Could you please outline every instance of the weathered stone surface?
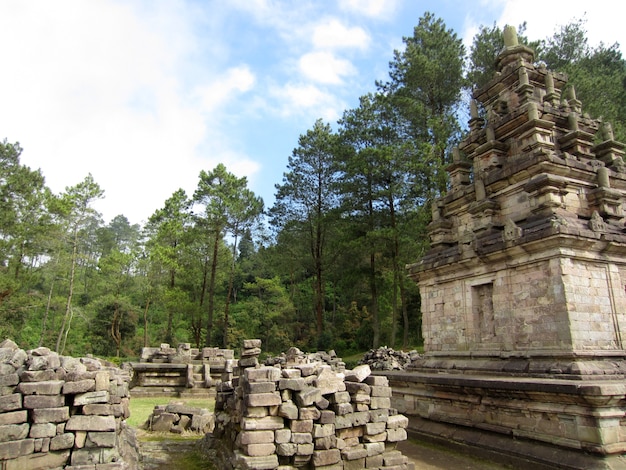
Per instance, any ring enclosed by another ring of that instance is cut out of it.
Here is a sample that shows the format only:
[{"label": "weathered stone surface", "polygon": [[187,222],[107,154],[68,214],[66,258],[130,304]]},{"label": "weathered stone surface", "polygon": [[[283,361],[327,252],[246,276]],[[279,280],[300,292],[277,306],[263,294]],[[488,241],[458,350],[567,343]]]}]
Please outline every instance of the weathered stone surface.
[{"label": "weathered stone surface", "polygon": [[271,430],[282,429],[284,426],[284,421],[282,417],[278,416],[269,416],[262,418],[243,418],[241,422],[241,430]]},{"label": "weathered stone surface", "polygon": [[398,442],[403,441],[407,439],[407,434],[406,429],[402,428],[396,428],[394,429],[388,429],[387,432],[387,441],[392,442]]},{"label": "weathered stone surface", "polygon": [[69,468],[64,465],[68,462],[70,451],[68,450],[57,452],[52,452],[38,453],[22,456],[6,462],[6,470],[35,470],[52,469]]},{"label": "weathered stone surface", "polygon": [[0,378],[0,386],[14,386],[18,384],[19,382],[19,377],[17,373],[9,373],[11,374],[1,375]]},{"label": "weathered stone surface", "polygon": [[115,431],[115,418],[112,416],[86,416],[77,415],[70,417],[66,425],[66,430],[71,431]]},{"label": "weathered stone surface", "polygon": [[337,463],[341,461],[341,452],[337,449],[330,449],[328,450],[318,450],[313,452],[312,457],[312,462],[315,467],[330,465]]},{"label": "weathered stone surface", "polygon": [[57,433],[57,426],[52,423],[43,423],[39,424],[32,424],[30,428],[29,437],[34,438],[39,438],[54,437]]},{"label": "weathered stone surface", "polygon": [[82,393],[75,395],[73,403],[75,407],[77,406],[100,403],[109,403],[110,399],[110,395],[109,391],[104,390],[102,391],[94,391],[90,392]]},{"label": "weathered stone surface", "polygon": [[398,428],[407,428],[409,423],[409,421],[407,417],[401,414],[397,415],[389,416],[387,420],[387,428],[393,429]]},{"label": "weathered stone surface", "polygon": [[42,370],[32,371],[30,370],[22,371],[19,377],[21,382],[35,382],[46,381],[59,380],[59,374],[55,370],[51,369],[46,369]]},{"label": "weathered stone surface", "polygon": [[179,415],[175,413],[164,412],[157,415],[153,416],[151,423],[151,430],[155,432],[169,432],[172,426],[179,421],[180,417]]},{"label": "weathered stone surface", "polygon": [[[34,453],[34,439],[28,439],[20,438],[20,436],[26,436],[21,432],[19,433],[15,433],[11,438],[6,441],[0,441],[0,460],[5,460],[14,459],[20,456]],[[26,429],[26,434],[28,433],[28,429]],[[0,433],[2,433],[1,429]]]},{"label": "weathered stone surface", "polygon": [[95,379],[84,379],[72,382],[66,382],[63,387],[63,394],[75,394],[89,392],[95,390]]},{"label": "weathered stone surface", "polygon": [[280,404],[278,414],[282,417],[293,420],[298,418],[299,414],[299,409],[294,403],[289,401],[290,402],[284,402]]},{"label": "weathered stone surface", "polygon": [[28,409],[43,408],[57,408],[61,407],[65,405],[65,397],[62,395],[25,395],[23,398],[23,404],[24,408]]},{"label": "weathered stone surface", "polygon": [[52,438],[50,442],[50,450],[53,451],[59,450],[68,449],[72,448],[74,444],[75,436],[73,433],[63,433]]},{"label": "weathered stone surface", "polygon": [[5,442],[23,440],[28,436],[30,427],[28,423],[24,423],[22,424],[9,424],[0,426],[0,442]]},{"label": "weathered stone surface", "polygon": [[31,410],[32,421],[35,423],[58,423],[66,421],[70,418],[69,411],[69,407],[63,406],[64,407],[50,408],[39,408]]},{"label": "weathered stone surface", "polygon": [[294,397],[296,404],[300,407],[305,407],[313,405],[316,401],[322,398],[322,395],[320,390],[314,387],[308,387],[303,390],[295,393]]},{"label": "weathered stone surface", "polygon": [[258,444],[254,444],[244,445],[243,448],[247,455],[254,457],[275,455],[276,447],[274,443],[260,443]]},{"label": "weathered stone surface", "polygon": [[276,406],[281,404],[282,400],[279,392],[272,392],[268,393],[263,393],[246,395],[246,405],[253,407],[264,406]]},{"label": "weathered stone surface", "polygon": [[116,441],[116,434],[113,430],[109,432],[87,432],[87,437],[85,443],[85,447],[97,447],[110,448],[115,447]]},{"label": "weathered stone surface", "polygon": [[244,431],[239,434],[239,440],[240,444],[245,445],[253,444],[270,443],[274,443],[275,436],[274,431],[268,430],[264,430],[260,431]]},{"label": "weathered stone surface", "polygon": [[371,370],[370,366],[366,364],[362,364],[357,366],[351,370],[345,372],[345,380],[348,382],[362,382],[371,375]]},{"label": "weathered stone surface", "polygon": [[19,383],[18,389],[22,394],[27,395],[59,395],[65,382],[60,380],[52,380],[50,381],[36,382],[32,383],[24,382]]},{"label": "weathered stone surface", "polygon": [[242,469],[251,470],[269,470],[274,469],[278,467],[278,457],[276,454],[265,456],[253,457],[255,456],[246,456],[240,454],[236,456],[236,460],[237,464],[241,466]]},{"label": "weathered stone surface", "polygon": [[17,411],[7,412],[0,414],[0,425],[25,423],[28,418],[28,412],[25,410],[21,410]]}]

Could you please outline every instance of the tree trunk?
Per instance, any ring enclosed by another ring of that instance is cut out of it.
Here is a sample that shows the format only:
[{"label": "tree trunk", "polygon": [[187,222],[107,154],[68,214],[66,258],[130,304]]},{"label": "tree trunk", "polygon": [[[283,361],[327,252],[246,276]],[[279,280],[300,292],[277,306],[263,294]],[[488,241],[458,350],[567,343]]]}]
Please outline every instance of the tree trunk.
[{"label": "tree trunk", "polygon": [[148,347],[149,342],[148,341],[148,312],[151,301],[149,297],[146,302],[146,306],[145,306],[143,318],[144,324],[143,347]]},{"label": "tree trunk", "polygon": [[[73,238],[73,248],[72,253],[70,274],[69,283],[69,290],[66,303],[66,308],[61,328],[57,339],[55,352],[62,354],[65,344],[63,344],[63,348],[61,348],[61,343],[63,340],[64,334],[66,338],[69,331],[71,322],[72,312],[71,306],[73,294],[75,276],[78,240],[78,229],[77,225],[74,229]],[[65,331],[67,326],[67,332]]]},{"label": "tree trunk", "polygon": [[220,230],[215,230],[215,237],[213,255],[208,292],[209,296],[208,304],[207,325],[206,331],[205,346],[207,347],[211,346],[211,339],[213,324],[214,305],[215,287],[217,268],[217,260],[220,237],[219,236]]},{"label": "tree trunk", "polygon": [[232,253],[232,262],[226,299],[224,315],[224,328],[223,345],[224,349],[228,349],[228,339],[229,317],[229,308],[231,296],[232,296],[234,280],[237,239],[238,232],[235,228],[234,235],[234,241]]}]

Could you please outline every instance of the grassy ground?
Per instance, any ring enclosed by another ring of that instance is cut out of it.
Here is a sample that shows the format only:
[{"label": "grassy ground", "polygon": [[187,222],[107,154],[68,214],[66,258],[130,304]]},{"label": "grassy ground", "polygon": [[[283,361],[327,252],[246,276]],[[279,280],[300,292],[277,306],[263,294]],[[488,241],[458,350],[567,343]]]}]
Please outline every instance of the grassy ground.
[{"label": "grassy ground", "polygon": [[145,423],[156,405],[165,405],[174,402],[181,402],[190,407],[204,408],[213,411],[214,407],[214,400],[207,398],[188,398],[166,397],[136,397],[130,399],[130,408],[131,414],[127,422],[132,427],[137,428]]}]

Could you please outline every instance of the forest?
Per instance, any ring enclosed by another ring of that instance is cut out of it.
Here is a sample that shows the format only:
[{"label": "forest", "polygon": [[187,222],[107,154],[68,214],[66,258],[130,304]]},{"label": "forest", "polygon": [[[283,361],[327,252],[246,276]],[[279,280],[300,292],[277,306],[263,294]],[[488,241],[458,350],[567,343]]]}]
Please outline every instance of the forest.
[{"label": "forest", "polygon": [[[359,98],[358,108],[345,110],[338,123],[315,122],[295,143],[281,182],[276,184],[275,203],[270,208],[248,188],[248,180],[232,175],[224,165],[201,171],[193,195],[178,189],[149,218],[144,226],[132,225],[122,213],[106,224],[92,205],[105,194],[91,175],[57,195],[46,186],[45,175],[20,163],[21,146],[5,135],[0,142],[0,338],[10,338],[26,349],[44,346],[63,354],[126,358],[138,357],[141,347],[188,342],[195,346],[238,348],[244,338],[262,338],[264,351],[278,353],[293,345],[305,350],[330,350],[345,355],[385,345],[394,348],[413,348],[421,344],[420,298],[416,284],[405,275],[405,264],[417,261],[428,245],[427,226],[430,221],[430,202],[445,193],[452,149],[465,136],[471,90],[493,78],[495,58],[504,45],[499,26],[481,26],[468,51],[459,37],[438,17],[426,12],[390,59],[388,80],[372,84],[372,92]],[[584,20],[572,20],[546,39],[525,38],[525,24],[518,27],[520,42],[530,45],[549,69],[567,74],[586,113],[612,123],[616,140],[626,142],[626,64],[617,44],[589,46]]]}]

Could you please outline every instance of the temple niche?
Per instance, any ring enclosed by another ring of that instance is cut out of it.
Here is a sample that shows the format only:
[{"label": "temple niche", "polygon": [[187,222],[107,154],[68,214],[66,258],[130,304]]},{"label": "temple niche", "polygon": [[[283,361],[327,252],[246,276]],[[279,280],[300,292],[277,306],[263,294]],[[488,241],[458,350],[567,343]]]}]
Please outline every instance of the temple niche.
[{"label": "temple niche", "polygon": [[626,196],[624,144],[615,141],[609,124],[588,116],[567,77],[536,63],[533,50],[519,43],[513,27],[505,27],[505,47],[497,58],[497,73],[491,81],[473,93],[468,135],[452,155],[449,192],[433,204],[429,251],[416,263],[408,266],[409,275],[420,285],[425,355],[411,364],[413,390],[400,393],[398,406],[424,418],[474,427],[600,454],[616,454],[626,451],[626,429],[622,424],[626,410],[626,349],[626,238],[624,204]]}]

